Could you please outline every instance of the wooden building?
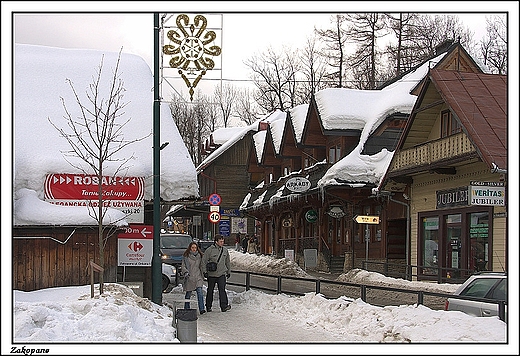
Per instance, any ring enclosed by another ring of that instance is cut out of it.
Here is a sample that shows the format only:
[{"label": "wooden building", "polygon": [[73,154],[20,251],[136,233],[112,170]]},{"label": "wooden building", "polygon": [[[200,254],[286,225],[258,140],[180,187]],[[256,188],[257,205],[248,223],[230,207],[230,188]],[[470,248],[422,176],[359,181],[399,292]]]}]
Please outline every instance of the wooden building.
[{"label": "wooden building", "polygon": [[[212,138],[210,143],[205,145],[206,157],[196,169],[199,187],[199,192],[201,203],[196,206],[187,206],[184,210],[191,211],[191,216],[200,216],[201,226],[200,235],[207,239],[213,239],[214,235],[219,233],[224,236],[228,245],[234,245],[235,236],[231,229],[233,221],[238,218],[247,225],[243,230],[243,234],[253,234],[255,229],[255,220],[244,216],[239,209],[244,197],[249,191],[249,180],[247,172],[248,155],[251,150],[252,141],[251,136],[257,132],[259,126],[263,126],[262,119],[255,123],[246,127],[228,129],[231,135],[217,144]],[[208,216],[210,209],[209,196],[216,194],[222,199],[219,205],[220,221],[216,222],[209,221]]]},{"label": "wooden building", "polygon": [[469,68],[462,61],[448,70],[435,68],[429,71],[418,92],[418,98],[382,185],[383,190],[408,194],[411,224],[410,264],[418,266],[418,278],[446,281],[452,278],[463,279],[476,271],[486,270],[499,271],[507,270],[508,260],[507,241],[507,77],[464,70]]},{"label": "wooden building", "polygon": [[[279,256],[294,255],[295,260],[304,267],[306,250],[318,250],[318,269],[343,271],[353,268],[360,268],[368,261],[379,262],[381,271],[391,263],[410,264],[410,209],[406,196],[406,190],[380,193],[380,183],[387,169],[420,90],[424,84],[423,79],[431,68],[482,73],[481,69],[460,45],[456,43],[445,48],[424,63],[389,82],[377,90],[363,91],[348,89],[327,89],[317,93],[309,104],[290,109],[285,119],[271,120],[268,127],[254,134],[248,169],[252,190],[245,198],[240,211],[259,220],[262,251]],[[306,190],[295,192],[288,189],[287,182],[294,182],[295,177],[308,186]],[[377,218],[378,223],[366,223],[361,217]]]}]

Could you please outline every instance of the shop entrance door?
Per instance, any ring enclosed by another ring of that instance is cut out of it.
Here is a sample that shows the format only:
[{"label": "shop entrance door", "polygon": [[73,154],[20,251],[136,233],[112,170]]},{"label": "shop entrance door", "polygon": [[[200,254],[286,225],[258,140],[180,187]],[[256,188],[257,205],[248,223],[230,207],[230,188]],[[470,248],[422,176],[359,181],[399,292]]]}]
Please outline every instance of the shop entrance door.
[{"label": "shop entrance door", "polygon": [[446,215],[446,241],[445,239],[446,247],[446,277],[451,278],[456,278],[460,277],[460,271],[462,259],[462,243],[461,238],[462,233],[461,214]]}]

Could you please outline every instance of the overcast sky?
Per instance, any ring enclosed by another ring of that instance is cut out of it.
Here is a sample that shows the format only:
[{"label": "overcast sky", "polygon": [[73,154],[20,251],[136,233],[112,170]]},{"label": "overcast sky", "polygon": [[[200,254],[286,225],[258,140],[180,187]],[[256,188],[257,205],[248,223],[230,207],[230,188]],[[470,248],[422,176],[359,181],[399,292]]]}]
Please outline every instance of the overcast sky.
[{"label": "overcast sky", "polygon": [[[250,70],[243,62],[264,51],[269,47],[279,51],[284,46],[293,50],[304,47],[306,39],[313,34],[314,28],[325,29],[330,28],[332,12],[349,11],[374,11],[395,10],[395,2],[390,9],[388,5],[374,6],[372,2],[361,2],[353,7],[352,2],[333,2],[319,8],[299,9],[307,13],[286,12],[294,10],[294,1],[289,8],[279,4],[262,5],[262,13],[254,13],[252,9],[238,13],[242,9],[219,2],[219,7],[212,3],[207,6],[199,6],[197,10],[204,14],[208,21],[208,30],[214,30],[217,37],[214,43],[222,48],[222,54],[213,58],[215,62],[215,69],[207,72],[197,86],[206,95],[213,95],[214,85],[221,83],[220,78],[226,83],[253,88],[250,78]],[[140,55],[153,69],[153,13],[99,13],[103,11],[115,11],[113,6],[102,4],[90,5],[89,9],[98,13],[86,13],[84,7],[71,8],[69,13],[54,14],[35,12],[39,10],[34,4],[25,8],[26,13],[17,12],[14,18],[14,39],[16,43],[34,44],[67,48],[96,49],[117,52],[122,47],[124,52]],[[168,101],[172,92],[178,92],[187,100],[188,89],[176,70],[168,67],[169,56],[164,56],[162,77],[165,78],[162,97]],[[474,38],[477,42],[485,33],[485,13],[476,14],[458,13],[465,26],[474,32]],[[166,36],[169,28],[177,29],[175,20],[182,11],[182,3],[180,8],[175,8],[174,12],[167,12],[167,8],[157,8],[162,14],[166,12],[164,36],[161,46],[170,42]],[[190,24],[197,12],[183,11],[189,14]],[[152,6],[143,6],[140,11],[153,11]],[[417,11],[432,11],[426,6],[420,6]],[[456,11],[458,6],[450,4],[448,11]],[[58,5],[55,11],[63,11],[68,9]],[[413,11],[407,1],[405,11]],[[482,9],[488,13],[492,8],[488,5]],[[501,9],[499,5],[492,10]],[[438,6],[432,10],[439,10]]]}]

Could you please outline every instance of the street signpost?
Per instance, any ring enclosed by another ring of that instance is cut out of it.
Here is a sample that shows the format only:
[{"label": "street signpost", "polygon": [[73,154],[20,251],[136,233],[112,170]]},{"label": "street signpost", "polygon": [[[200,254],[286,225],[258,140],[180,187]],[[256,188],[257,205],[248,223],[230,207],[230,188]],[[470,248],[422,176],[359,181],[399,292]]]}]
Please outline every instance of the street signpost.
[{"label": "street signpost", "polygon": [[219,212],[210,212],[208,215],[208,220],[212,223],[214,224],[219,222],[221,217]]},{"label": "street signpost", "polygon": [[357,215],[352,219],[358,223],[362,224],[366,224],[365,231],[365,237],[366,255],[365,260],[367,261],[368,259],[369,243],[369,229],[368,225],[371,224],[379,224],[379,216],[369,216]]},{"label": "street signpost", "polygon": [[210,206],[210,212],[208,215],[208,219],[213,225],[213,237],[215,236],[216,232],[216,224],[221,220],[220,209],[220,204],[222,200],[219,194],[215,193],[212,193],[208,198],[208,199]]},{"label": "street signpost", "polygon": [[118,266],[151,266],[152,264],[153,249],[154,229],[154,225],[147,225],[129,224],[129,226],[124,229],[124,231],[118,234]]},{"label": "street signpost", "polygon": [[359,222],[357,223],[372,224],[379,224],[379,216],[367,216],[357,215],[354,217],[354,221]]},{"label": "street signpost", "polygon": [[208,199],[210,205],[216,205],[216,206],[220,205],[221,201],[221,196],[215,193],[213,194],[211,194]]}]

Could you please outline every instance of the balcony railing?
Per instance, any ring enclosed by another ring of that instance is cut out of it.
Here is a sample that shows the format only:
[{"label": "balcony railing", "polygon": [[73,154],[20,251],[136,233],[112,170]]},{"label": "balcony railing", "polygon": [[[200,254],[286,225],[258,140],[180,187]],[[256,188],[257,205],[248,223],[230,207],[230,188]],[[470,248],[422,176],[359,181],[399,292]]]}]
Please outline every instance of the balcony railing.
[{"label": "balcony railing", "polygon": [[390,172],[430,165],[434,163],[460,157],[477,151],[467,136],[462,132],[457,134],[425,143],[414,147],[396,152],[390,168]]}]

